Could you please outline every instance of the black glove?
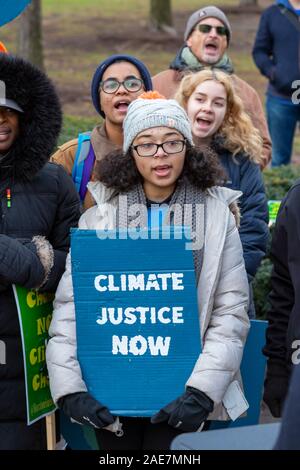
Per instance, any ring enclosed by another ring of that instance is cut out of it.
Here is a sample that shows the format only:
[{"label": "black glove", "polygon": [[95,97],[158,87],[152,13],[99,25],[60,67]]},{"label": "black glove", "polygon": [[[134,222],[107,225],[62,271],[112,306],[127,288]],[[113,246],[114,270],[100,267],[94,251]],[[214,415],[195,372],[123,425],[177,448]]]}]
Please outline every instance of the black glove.
[{"label": "black glove", "polygon": [[102,428],[112,424],[115,420],[114,418],[106,407],[96,400],[87,392],[80,392],[67,395],[59,399],[58,405],[66,415],[82,425],[90,425],[96,428]]},{"label": "black glove", "polygon": [[155,424],[167,421],[169,425],[184,432],[193,432],[198,430],[202,422],[206,420],[209,413],[212,412],[214,404],[212,400],[204,393],[192,387],[188,386],[185,393],[167,405],[151,418],[151,422]]},{"label": "black glove", "polygon": [[263,399],[269,408],[271,413],[273,417],[277,418],[281,417],[284,403],[287,392],[288,391],[289,379],[288,375],[286,373],[279,375],[272,375],[272,369],[268,370],[264,385],[264,392]]}]

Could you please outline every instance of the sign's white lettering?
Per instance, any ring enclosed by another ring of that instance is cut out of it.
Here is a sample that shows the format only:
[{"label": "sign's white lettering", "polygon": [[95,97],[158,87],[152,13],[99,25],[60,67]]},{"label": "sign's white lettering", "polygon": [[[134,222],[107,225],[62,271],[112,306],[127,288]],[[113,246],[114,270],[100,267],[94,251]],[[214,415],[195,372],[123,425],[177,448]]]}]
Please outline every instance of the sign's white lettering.
[{"label": "sign's white lettering", "polygon": [[129,307],[124,309],[121,307],[116,308],[112,307],[105,307],[101,308],[101,313],[99,317],[96,321],[97,324],[102,325],[106,324],[108,322],[115,325],[118,325],[124,322],[125,324],[132,325],[136,323],[144,324],[149,323],[153,324],[158,323],[167,324],[172,322],[173,324],[183,323],[184,321],[182,317],[183,313],[183,307],[176,306],[172,307],[162,307],[158,309],[155,307],[147,307],[139,306],[135,308]]},{"label": "sign's white lettering", "polygon": [[173,290],[184,290],[183,279],[184,273],[158,273],[157,274],[151,273],[147,275],[141,274],[133,275],[135,274],[102,274],[95,277],[94,284],[95,289],[100,292],[111,291],[132,291],[136,290],[143,291],[158,290],[156,291],[172,289]]},{"label": "sign's white lettering", "polygon": [[167,356],[168,354],[170,345],[171,337],[163,337],[159,336],[155,339],[153,336],[149,336],[146,338],[140,335],[134,337],[129,339],[128,336],[122,336],[120,339],[117,335],[113,335],[112,340],[112,354],[116,355],[117,354],[127,355],[130,354],[137,356],[138,355],[143,355],[149,350],[151,356],[158,356],[156,355]]}]

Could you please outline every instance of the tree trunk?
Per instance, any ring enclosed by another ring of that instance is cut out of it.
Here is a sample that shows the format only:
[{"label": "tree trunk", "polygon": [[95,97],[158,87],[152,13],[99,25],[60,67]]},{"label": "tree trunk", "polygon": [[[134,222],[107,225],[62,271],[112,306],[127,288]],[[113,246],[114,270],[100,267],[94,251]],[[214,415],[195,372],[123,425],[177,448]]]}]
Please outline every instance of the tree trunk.
[{"label": "tree trunk", "polygon": [[44,70],[43,52],[42,35],[41,1],[42,0],[32,0],[26,9],[22,14],[20,18],[20,22],[18,42],[18,54],[25,59],[37,66],[42,70]]},{"label": "tree trunk", "polygon": [[254,6],[258,5],[258,1],[256,0],[240,0],[239,3],[240,6]]},{"label": "tree trunk", "polygon": [[171,0],[150,0],[150,24],[151,28],[155,31],[163,31],[167,33],[172,36],[176,36],[177,35],[176,31],[173,26],[172,13]]}]

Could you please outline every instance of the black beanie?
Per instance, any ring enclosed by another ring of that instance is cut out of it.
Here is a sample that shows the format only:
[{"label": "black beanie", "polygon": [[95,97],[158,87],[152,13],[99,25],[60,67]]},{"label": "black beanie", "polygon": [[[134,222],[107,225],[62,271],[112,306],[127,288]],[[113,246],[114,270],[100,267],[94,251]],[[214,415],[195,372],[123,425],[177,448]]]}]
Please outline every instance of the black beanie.
[{"label": "black beanie", "polygon": [[147,68],[141,61],[134,57],[129,55],[113,55],[101,62],[98,66],[93,77],[91,88],[91,95],[94,106],[96,110],[101,116],[105,118],[105,114],[103,112],[101,108],[99,96],[99,86],[103,75],[106,69],[112,64],[118,61],[124,61],[132,63],[139,71],[145,87],[145,91],[153,90],[151,76]]}]

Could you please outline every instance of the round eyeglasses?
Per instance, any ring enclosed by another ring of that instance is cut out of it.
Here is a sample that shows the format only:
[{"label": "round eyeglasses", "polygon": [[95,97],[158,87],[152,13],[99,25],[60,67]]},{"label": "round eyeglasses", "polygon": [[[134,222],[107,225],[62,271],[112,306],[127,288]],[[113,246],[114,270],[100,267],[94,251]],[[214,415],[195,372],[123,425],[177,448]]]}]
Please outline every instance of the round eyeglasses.
[{"label": "round eyeglasses", "polygon": [[111,94],[116,93],[118,89],[119,89],[121,85],[129,92],[135,92],[139,91],[142,87],[144,82],[140,79],[133,77],[132,78],[128,78],[121,82],[116,79],[110,78],[106,80],[100,82],[99,88],[103,90],[104,93]]},{"label": "round eyeglasses", "polygon": [[142,157],[150,157],[154,156],[161,147],[166,154],[173,154],[180,153],[184,148],[186,144],[186,140],[173,140],[171,141],[167,141],[161,144],[150,143],[140,144],[131,147],[137,152],[137,154]]}]

